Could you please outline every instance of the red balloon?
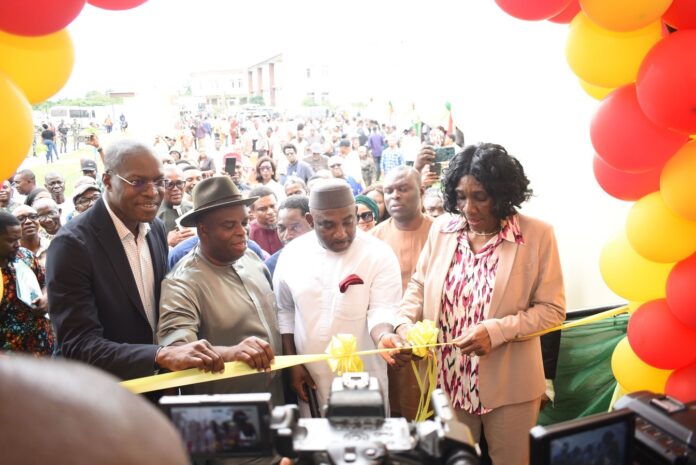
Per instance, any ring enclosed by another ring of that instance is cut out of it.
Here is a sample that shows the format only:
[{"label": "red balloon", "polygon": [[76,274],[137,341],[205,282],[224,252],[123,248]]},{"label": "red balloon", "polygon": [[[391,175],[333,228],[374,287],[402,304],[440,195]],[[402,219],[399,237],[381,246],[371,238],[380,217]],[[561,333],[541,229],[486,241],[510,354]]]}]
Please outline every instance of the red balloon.
[{"label": "red balloon", "polygon": [[693,329],[696,329],[696,289],[693,287],[696,282],[696,253],[676,264],[669,274],[666,286],[666,298],[670,309],[677,319]]},{"label": "red balloon", "polygon": [[0,29],[11,34],[25,36],[34,36],[47,35],[63,29],[78,16],[85,4],[85,0],[1,0],[0,5]]},{"label": "red balloon", "polygon": [[687,134],[696,133],[696,68],[696,29],[688,29],[678,31],[662,39],[648,52],[639,69],[636,84],[638,102],[645,115],[657,125]]},{"label": "red balloon", "polygon": [[629,320],[627,334],[630,346],[638,357],[646,363],[656,368],[665,369],[677,369],[693,364],[696,360],[696,330],[689,327],[680,322],[671,312],[665,298],[647,302],[640,306],[631,316]]},{"label": "red balloon", "polygon": [[571,0],[567,7],[562,11],[558,14],[548,19],[548,21],[560,24],[567,24],[571,22],[576,15],[580,12],[581,8],[578,0]]},{"label": "red balloon", "polygon": [[635,84],[628,84],[617,89],[603,99],[591,123],[590,134],[593,145],[599,156],[610,165],[620,170],[630,172],[642,172],[662,167],[677,150],[689,140],[688,136],[657,126],[647,118],[641,110],[636,95]]},{"label": "red balloon", "polygon": [[528,20],[542,20],[550,18],[557,15],[566,9],[571,0],[495,0],[499,7],[510,15],[519,19]]},{"label": "red balloon", "polygon": [[684,29],[696,29],[696,3],[692,0],[674,0],[663,16],[663,21],[672,27],[679,30]]},{"label": "red balloon", "polygon": [[660,188],[659,183],[662,166],[649,171],[638,173],[633,173],[619,170],[606,163],[602,158],[595,154],[593,161],[593,169],[595,177],[598,183],[606,193],[618,199],[628,201],[636,201],[648,194],[656,191]]},{"label": "red balloon", "polygon": [[668,378],[665,388],[665,393],[685,403],[688,402],[696,401],[696,364],[691,365],[677,370],[675,370]]},{"label": "red balloon", "polygon": [[92,5],[103,9],[114,10],[124,10],[133,8],[138,6],[146,2],[148,0],[87,0],[88,3]]}]

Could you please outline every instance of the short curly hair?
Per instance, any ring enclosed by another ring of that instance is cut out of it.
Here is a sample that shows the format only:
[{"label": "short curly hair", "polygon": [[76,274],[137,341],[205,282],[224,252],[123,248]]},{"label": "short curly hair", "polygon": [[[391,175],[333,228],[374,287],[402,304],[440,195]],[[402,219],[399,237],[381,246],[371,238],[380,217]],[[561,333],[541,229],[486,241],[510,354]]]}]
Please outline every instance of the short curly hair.
[{"label": "short curly hair", "polygon": [[445,200],[444,205],[445,210],[451,213],[459,214],[456,189],[464,176],[471,175],[481,184],[487,193],[493,200],[493,206],[492,213],[500,220],[516,213],[516,208],[531,197],[533,192],[529,187],[529,181],[520,162],[514,157],[508,154],[505,148],[499,145],[490,143],[482,143],[468,146],[451,160],[444,175],[443,188]]}]

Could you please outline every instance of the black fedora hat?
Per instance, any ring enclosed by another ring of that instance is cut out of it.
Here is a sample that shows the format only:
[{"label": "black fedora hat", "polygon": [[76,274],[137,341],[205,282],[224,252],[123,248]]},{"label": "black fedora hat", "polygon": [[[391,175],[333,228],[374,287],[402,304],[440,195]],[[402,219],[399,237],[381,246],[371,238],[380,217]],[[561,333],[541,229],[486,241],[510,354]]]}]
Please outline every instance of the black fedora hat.
[{"label": "black fedora hat", "polygon": [[193,209],[180,217],[179,223],[185,227],[194,227],[200,215],[221,207],[243,205],[248,206],[260,197],[243,198],[233,181],[228,176],[216,176],[214,177],[205,179],[198,183],[193,190],[192,194],[193,200]]}]

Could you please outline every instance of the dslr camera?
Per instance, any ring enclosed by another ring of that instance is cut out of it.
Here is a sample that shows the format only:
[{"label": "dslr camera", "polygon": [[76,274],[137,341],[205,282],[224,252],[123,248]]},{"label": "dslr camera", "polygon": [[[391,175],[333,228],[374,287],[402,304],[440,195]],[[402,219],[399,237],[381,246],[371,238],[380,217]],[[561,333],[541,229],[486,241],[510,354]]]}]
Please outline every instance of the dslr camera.
[{"label": "dslr camera", "polygon": [[414,464],[479,465],[478,450],[468,428],[458,421],[445,394],[440,390],[434,390],[431,401],[435,419],[410,424],[405,418],[387,418],[383,398],[376,379],[365,373],[347,373],[334,379],[324,418],[300,418],[297,405],[291,404],[272,408],[270,394],[243,394],[196,396],[166,396],[160,399],[160,405],[179,431],[193,461],[204,464],[207,459],[234,457],[269,457],[269,464],[273,454],[296,459],[299,464],[353,465],[382,464]]}]

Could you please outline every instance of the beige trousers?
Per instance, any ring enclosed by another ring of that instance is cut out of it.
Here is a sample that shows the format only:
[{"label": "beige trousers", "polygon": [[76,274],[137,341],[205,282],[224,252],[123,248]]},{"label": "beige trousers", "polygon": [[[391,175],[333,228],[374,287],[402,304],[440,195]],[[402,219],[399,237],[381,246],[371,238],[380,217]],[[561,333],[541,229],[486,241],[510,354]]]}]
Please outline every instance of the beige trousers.
[{"label": "beige trousers", "polygon": [[469,427],[476,442],[480,441],[482,427],[485,432],[489,452],[493,465],[529,465],[529,430],[536,425],[540,404],[540,398],[532,401],[498,407],[483,415],[474,415],[462,410],[456,410],[458,419]]}]

